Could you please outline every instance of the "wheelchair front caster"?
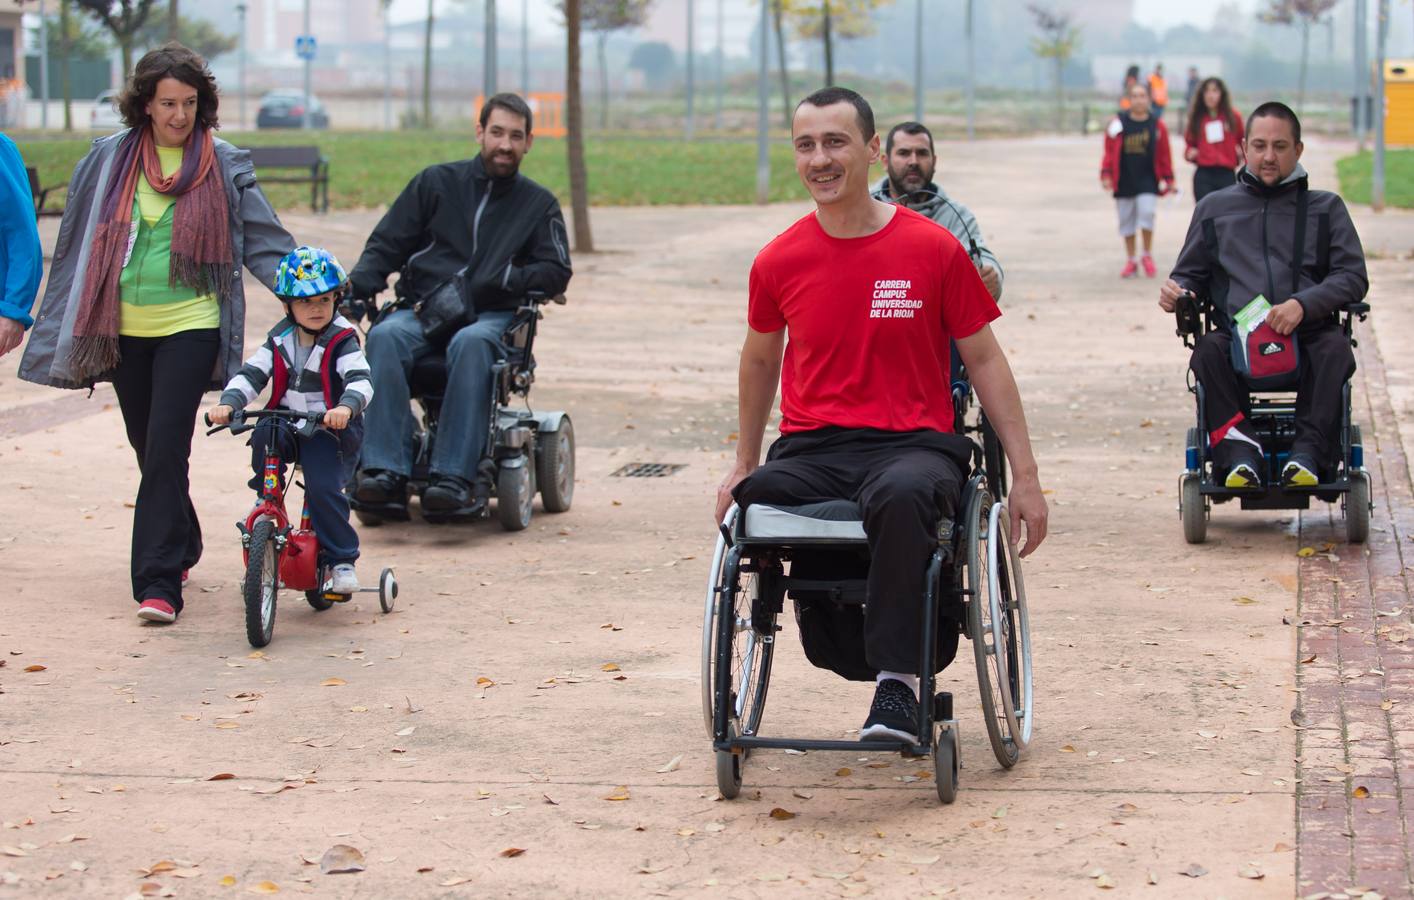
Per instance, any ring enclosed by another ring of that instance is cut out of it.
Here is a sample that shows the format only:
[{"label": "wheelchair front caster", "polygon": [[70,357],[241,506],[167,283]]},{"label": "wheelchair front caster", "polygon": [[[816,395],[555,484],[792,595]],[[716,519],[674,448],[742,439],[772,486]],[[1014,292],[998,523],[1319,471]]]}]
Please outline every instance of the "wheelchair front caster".
[{"label": "wheelchair front caster", "polygon": [[521,465],[500,467],[496,475],[496,496],[498,520],[506,531],[522,531],[530,525],[535,490],[534,460],[524,459]]},{"label": "wheelchair front caster", "polygon": [[939,729],[933,748],[933,757],[935,769],[934,778],[938,797],[943,804],[951,804],[956,800],[959,782],[958,775],[959,770],[957,733],[955,725],[946,725]]},{"label": "wheelchair front caster", "polygon": [[1368,538],[1371,500],[1370,478],[1367,472],[1351,472],[1350,479],[1350,489],[1344,500],[1344,510],[1347,541],[1352,544],[1364,544]]},{"label": "wheelchair front caster", "polygon": [[1180,510],[1185,540],[1191,544],[1200,544],[1205,541],[1207,525],[1207,500],[1201,492],[1200,475],[1193,473],[1185,473],[1180,480]]},{"label": "wheelchair front caster", "polygon": [[[728,800],[735,799],[739,794],[742,784],[742,764],[744,760],[744,753],[727,750],[716,750],[715,755],[717,785],[723,798]],[[729,726],[727,735],[729,741],[734,735],[734,731]]]}]

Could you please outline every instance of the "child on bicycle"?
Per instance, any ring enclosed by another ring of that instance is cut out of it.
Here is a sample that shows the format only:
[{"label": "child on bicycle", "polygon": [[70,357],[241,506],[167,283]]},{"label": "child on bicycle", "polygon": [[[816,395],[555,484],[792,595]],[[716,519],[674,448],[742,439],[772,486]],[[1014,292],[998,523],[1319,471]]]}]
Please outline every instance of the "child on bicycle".
[{"label": "child on bicycle", "polygon": [[[350,594],[359,589],[354,563],[359,555],[358,535],[348,520],[350,508],[344,489],[356,466],[363,438],[362,414],[374,394],[369,367],[353,325],[336,310],[349,281],[338,260],[325,249],[301,246],[285,256],[278,265],[273,290],[286,307],[286,316],[269,333],[264,343],[229,382],[209,415],[213,424],[228,424],[234,412],[251,403],[273,381],[269,408],[283,408],[301,412],[323,412],[323,428],[296,435],[279,431],[281,460],[299,463],[303,470],[306,502],[321,549],[321,563],[332,567],[331,579],[322,588],[329,593]],[[254,486],[259,490],[266,446],[276,423],[265,419],[252,434]]]}]

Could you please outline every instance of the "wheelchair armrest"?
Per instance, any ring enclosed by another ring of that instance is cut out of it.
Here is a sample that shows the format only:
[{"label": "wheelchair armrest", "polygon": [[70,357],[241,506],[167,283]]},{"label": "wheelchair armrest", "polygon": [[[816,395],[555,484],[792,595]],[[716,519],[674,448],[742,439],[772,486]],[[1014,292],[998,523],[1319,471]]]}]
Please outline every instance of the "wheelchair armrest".
[{"label": "wheelchair armrest", "polygon": [[1361,301],[1357,301],[1344,304],[1339,311],[1345,314],[1358,316],[1363,321],[1365,317],[1370,311],[1371,307],[1368,303]]}]

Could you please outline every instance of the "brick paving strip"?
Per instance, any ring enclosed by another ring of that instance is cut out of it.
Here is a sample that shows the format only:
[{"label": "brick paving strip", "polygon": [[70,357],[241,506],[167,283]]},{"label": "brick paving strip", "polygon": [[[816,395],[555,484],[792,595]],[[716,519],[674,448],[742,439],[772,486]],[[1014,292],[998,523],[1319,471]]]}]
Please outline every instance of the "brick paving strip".
[{"label": "brick paving strip", "polygon": [[88,390],[66,391],[60,396],[7,409],[0,409],[0,439],[16,437],[56,426],[102,412],[116,405],[116,396],[109,385],[99,385],[90,398]]},{"label": "brick paving strip", "polygon": [[1359,328],[1357,388],[1354,397],[1354,420],[1362,426],[1366,469],[1371,473],[1373,506],[1369,541],[1363,549],[1344,543],[1344,523],[1337,508],[1318,503],[1300,517],[1300,546],[1317,552],[1299,560],[1299,656],[1297,666],[1298,703],[1292,719],[1299,725],[1297,743],[1297,895],[1306,899],[1367,896],[1406,897],[1414,893],[1410,816],[1414,801],[1414,604],[1405,567],[1406,541],[1414,537],[1414,507],[1410,473],[1387,390],[1384,365],[1372,329]]}]

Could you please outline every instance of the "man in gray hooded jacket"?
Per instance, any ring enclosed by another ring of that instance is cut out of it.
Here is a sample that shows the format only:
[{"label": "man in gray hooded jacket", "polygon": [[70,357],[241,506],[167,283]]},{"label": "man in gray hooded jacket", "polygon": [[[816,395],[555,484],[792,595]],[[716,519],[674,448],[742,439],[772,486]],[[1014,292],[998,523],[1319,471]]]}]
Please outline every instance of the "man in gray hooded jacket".
[{"label": "man in gray hooded jacket", "polygon": [[1207,297],[1216,311],[1219,327],[1200,338],[1189,365],[1205,391],[1205,428],[1215,466],[1229,488],[1261,488],[1261,447],[1245,424],[1248,393],[1231,364],[1230,319],[1260,294],[1272,305],[1265,321],[1280,335],[1297,335],[1300,351],[1294,437],[1291,454],[1280,475],[1284,486],[1308,487],[1319,483],[1321,470],[1337,461],[1343,385],[1356,371],[1352,349],[1336,320],[1339,309],[1364,297],[1369,285],[1360,240],[1344,203],[1335,193],[1309,190],[1307,172],[1298,164],[1303,148],[1299,120],[1290,108],[1276,101],[1257,106],[1246,123],[1246,163],[1235,185],[1206,195],[1196,206],[1184,245],[1170,277],[1161,288],[1159,306],[1171,313],[1184,291]]},{"label": "man in gray hooded jacket", "polygon": [[872,196],[884,202],[900,203],[931,219],[950,231],[968,253],[994,300],[1000,300],[1004,277],[1001,265],[985,242],[976,218],[966,206],[953,200],[934,182],[936,159],[932,134],[922,123],[909,121],[898,124],[889,131],[885,143],[886,177],[875,186]]}]

